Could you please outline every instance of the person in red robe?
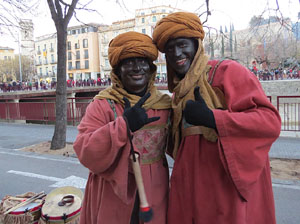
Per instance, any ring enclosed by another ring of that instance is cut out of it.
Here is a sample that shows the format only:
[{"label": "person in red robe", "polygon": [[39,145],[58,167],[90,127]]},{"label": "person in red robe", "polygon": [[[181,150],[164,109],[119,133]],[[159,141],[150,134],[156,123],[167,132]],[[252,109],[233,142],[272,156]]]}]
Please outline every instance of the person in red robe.
[{"label": "person in red robe", "polygon": [[[73,146],[80,162],[90,170],[86,187],[80,219],[80,224],[143,224],[138,215],[139,211],[137,188],[130,158],[131,144],[131,137],[134,151],[139,154],[143,181],[148,202],[153,211],[153,217],[149,224],[162,224],[166,223],[169,182],[169,173],[165,155],[166,142],[168,131],[168,123],[171,106],[171,100],[169,95],[160,93],[154,85],[156,73],[156,66],[152,63],[158,57],[158,51],[151,38],[147,35],[135,32],[128,32],[119,35],[112,40],[109,45],[109,60],[112,67],[111,77],[113,85],[98,93],[89,105],[83,118],[78,127],[79,132]],[[128,137],[128,128],[131,133]]]},{"label": "person in red robe", "polygon": [[232,60],[215,60],[209,61],[205,54],[202,41],[204,37],[203,27],[198,16],[192,13],[184,12],[177,12],[169,15],[157,22],[153,35],[153,39],[159,50],[165,54],[167,63],[168,90],[173,93],[172,104],[173,111],[172,126],[172,138],[174,145],[171,154],[175,160],[171,178],[168,213],[168,224],[272,224],[276,222],[268,153],[272,144],[279,137],[281,126],[281,120],[278,112],[272,105],[266,96],[258,80],[247,68]]}]

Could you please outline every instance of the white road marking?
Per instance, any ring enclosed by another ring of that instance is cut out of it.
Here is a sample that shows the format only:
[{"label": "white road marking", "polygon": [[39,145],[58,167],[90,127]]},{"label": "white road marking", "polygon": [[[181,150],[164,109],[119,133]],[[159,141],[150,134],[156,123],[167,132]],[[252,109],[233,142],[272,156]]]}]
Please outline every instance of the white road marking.
[{"label": "white road marking", "polygon": [[13,174],[20,175],[28,177],[37,178],[50,181],[52,181],[57,182],[49,186],[50,187],[56,187],[71,186],[84,189],[86,185],[87,180],[83,178],[74,176],[70,176],[66,178],[60,178],[42,175],[33,173],[26,172],[20,171],[10,170],[6,172],[8,173],[12,173]]},{"label": "white road marking", "polygon": [[293,189],[300,190],[300,186],[298,185],[293,185],[279,184],[273,183],[272,186],[275,187],[284,188]]},{"label": "white road marking", "polygon": [[25,157],[37,159],[48,160],[62,162],[64,162],[76,164],[80,164],[81,163],[77,160],[61,159],[57,159],[49,157],[45,157],[41,156],[33,155],[24,154],[11,152],[6,152],[0,151],[0,154],[4,154],[16,156],[20,156]]}]

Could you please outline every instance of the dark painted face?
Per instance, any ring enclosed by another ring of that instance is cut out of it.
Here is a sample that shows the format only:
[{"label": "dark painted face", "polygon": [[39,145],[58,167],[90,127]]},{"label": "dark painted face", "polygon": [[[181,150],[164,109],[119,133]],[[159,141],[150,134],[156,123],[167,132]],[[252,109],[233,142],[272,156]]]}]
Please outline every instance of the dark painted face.
[{"label": "dark painted face", "polygon": [[125,89],[130,93],[138,95],[145,90],[151,77],[151,72],[150,65],[149,61],[145,58],[134,57],[132,58],[128,58],[121,61],[119,67],[118,71],[118,75]]},{"label": "dark painted face", "polygon": [[178,78],[183,79],[185,75],[188,71],[191,65],[198,48],[198,47],[195,40],[190,38],[184,38],[178,37],[180,38],[171,39],[168,41],[165,47],[165,54],[168,65],[169,66],[175,71]]}]

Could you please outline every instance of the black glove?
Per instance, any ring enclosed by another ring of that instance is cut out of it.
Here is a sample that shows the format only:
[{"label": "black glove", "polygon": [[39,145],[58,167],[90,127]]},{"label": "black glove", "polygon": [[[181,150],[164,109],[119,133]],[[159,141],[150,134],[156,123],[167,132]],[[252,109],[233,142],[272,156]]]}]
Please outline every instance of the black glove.
[{"label": "black glove", "polygon": [[132,108],[129,101],[125,96],[123,99],[125,103],[125,105],[123,115],[126,119],[129,126],[129,129],[133,132],[140,129],[141,128],[145,125],[152,122],[156,121],[160,119],[160,117],[154,117],[148,118],[148,115],[147,115],[145,110],[142,106],[146,100],[150,97],[151,94],[150,93],[146,93]]},{"label": "black glove", "polygon": [[185,107],[184,112],[184,116],[187,122],[193,125],[198,125],[216,129],[216,125],[214,116],[212,110],[209,109],[200,94],[199,90],[199,86],[195,86],[194,91],[195,101],[191,100],[188,100]]}]

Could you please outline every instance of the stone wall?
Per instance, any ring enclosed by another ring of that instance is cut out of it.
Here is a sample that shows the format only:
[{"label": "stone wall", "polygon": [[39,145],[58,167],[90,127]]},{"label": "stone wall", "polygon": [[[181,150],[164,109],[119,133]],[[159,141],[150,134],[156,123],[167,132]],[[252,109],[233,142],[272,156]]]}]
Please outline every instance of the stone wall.
[{"label": "stone wall", "polygon": [[285,80],[265,81],[261,81],[262,88],[264,89],[266,95],[272,97],[272,104],[275,106],[277,106],[277,96],[300,96],[300,80],[290,79],[292,80]]}]

